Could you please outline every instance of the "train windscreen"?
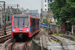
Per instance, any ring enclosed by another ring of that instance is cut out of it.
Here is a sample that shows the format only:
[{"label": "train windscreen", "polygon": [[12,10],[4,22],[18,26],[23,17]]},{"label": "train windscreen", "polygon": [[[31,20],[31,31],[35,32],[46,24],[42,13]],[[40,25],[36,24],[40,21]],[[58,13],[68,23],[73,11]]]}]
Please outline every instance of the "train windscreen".
[{"label": "train windscreen", "polygon": [[29,27],[29,21],[28,16],[26,17],[14,17],[13,26],[14,27]]}]

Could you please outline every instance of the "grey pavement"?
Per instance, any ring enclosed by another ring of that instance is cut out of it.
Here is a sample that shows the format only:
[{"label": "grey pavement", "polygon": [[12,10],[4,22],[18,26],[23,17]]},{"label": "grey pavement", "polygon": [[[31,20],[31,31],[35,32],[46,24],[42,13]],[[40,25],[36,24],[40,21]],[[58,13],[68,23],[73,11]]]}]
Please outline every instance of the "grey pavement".
[{"label": "grey pavement", "polygon": [[48,50],[51,50],[49,49],[54,50],[63,50],[63,49],[60,43],[53,40],[50,41],[52,42],[49,41],[47,36],[46,35],[47,46]]},{"label": "grey pavement", "polygon": [[60,38],[66,41],[67,45],[69,49],[70,50],[75,50],[75,41],[73,41],[69,39],[63,37],[57,36]]}]

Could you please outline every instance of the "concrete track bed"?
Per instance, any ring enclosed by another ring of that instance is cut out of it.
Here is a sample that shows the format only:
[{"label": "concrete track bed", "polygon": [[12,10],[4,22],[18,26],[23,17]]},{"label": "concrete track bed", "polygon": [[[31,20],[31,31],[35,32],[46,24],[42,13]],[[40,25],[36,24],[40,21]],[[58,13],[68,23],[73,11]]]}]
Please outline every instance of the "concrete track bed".
[{"label": "concrete track bed", "polygon": [[62,46],[63,46],[63,50],[69,50],[69,49],[67,45],[66,41],[65,41],[57,36],[53,35],[50,35],[55,38],[59,41],[60,41]]}]

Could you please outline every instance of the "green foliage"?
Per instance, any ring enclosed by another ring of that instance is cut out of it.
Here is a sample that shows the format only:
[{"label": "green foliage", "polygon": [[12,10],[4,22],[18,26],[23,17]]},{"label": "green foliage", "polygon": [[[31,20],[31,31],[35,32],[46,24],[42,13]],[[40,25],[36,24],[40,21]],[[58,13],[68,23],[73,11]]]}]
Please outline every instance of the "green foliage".
[{"label": "green foliage", "polygon": [[61,25],[62,21],[61,23],[61,20],[58,19],[56,23],[56,25]]},{"label": "green foliage", "polygon": [[19,10],[21,9],[18,9],[18,13],[17,12],[17,8],[14,9],[13,7],[13,13],[16,14],[21,14],[23,13]]},{"label": "green foliage", "polygon": [[75,9],[75,0],[66,0],[67,3],[71,5],[71,7],[74,7]]},{"label": "green foliage", "polygon": [[62,44],[62,42],[60,41],[61,46]]},{"label": "green foliage", "polygon": [[71,31],[71,23],[69,22],[65,25],[67,26],[66,29],[67,31]]},{"label": "green foliage", "polygon": [[55,33],[54,35],[57,36],[63,36],[63,34],[59,34]]},{"label": "green foliage", "polygon": [[69,21],[66,21],[66,23],[69,23]]},{"label": "green foliage", "polygon": [[72,18],[71,21],[72,25],[75,25],[75,18]]},{"label": "green foliage", "polygon": [[49,25],[50,25],[50,24],[47,19],[44,19],[42,23]]},{"label": "green foliage", "polygon": [[66,21],[66,20],[70,19],[71,23],[71,24],[75,25],[75,18],[74,20],[75,16],[75,0],[55,0],[54,2],[50,3],[49,2],[50,10],[52,10],[52,13],[55,15],[53,16],[56,20],[57,17],[57,19],[61,19],[61,21],[65,23]]}]

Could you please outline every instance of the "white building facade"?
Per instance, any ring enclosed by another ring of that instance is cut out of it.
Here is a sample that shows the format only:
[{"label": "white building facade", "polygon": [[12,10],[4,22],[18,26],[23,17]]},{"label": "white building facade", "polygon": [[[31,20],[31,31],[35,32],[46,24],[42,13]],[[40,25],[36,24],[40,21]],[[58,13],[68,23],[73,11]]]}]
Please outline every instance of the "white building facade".
[{"label": "white building facade", "polygon": [[50,11],[49,5],[48,4],[52,2],[54,2],[54,0],[42,0],[41,3],[41,7],[43,10],[44,11]]}]

